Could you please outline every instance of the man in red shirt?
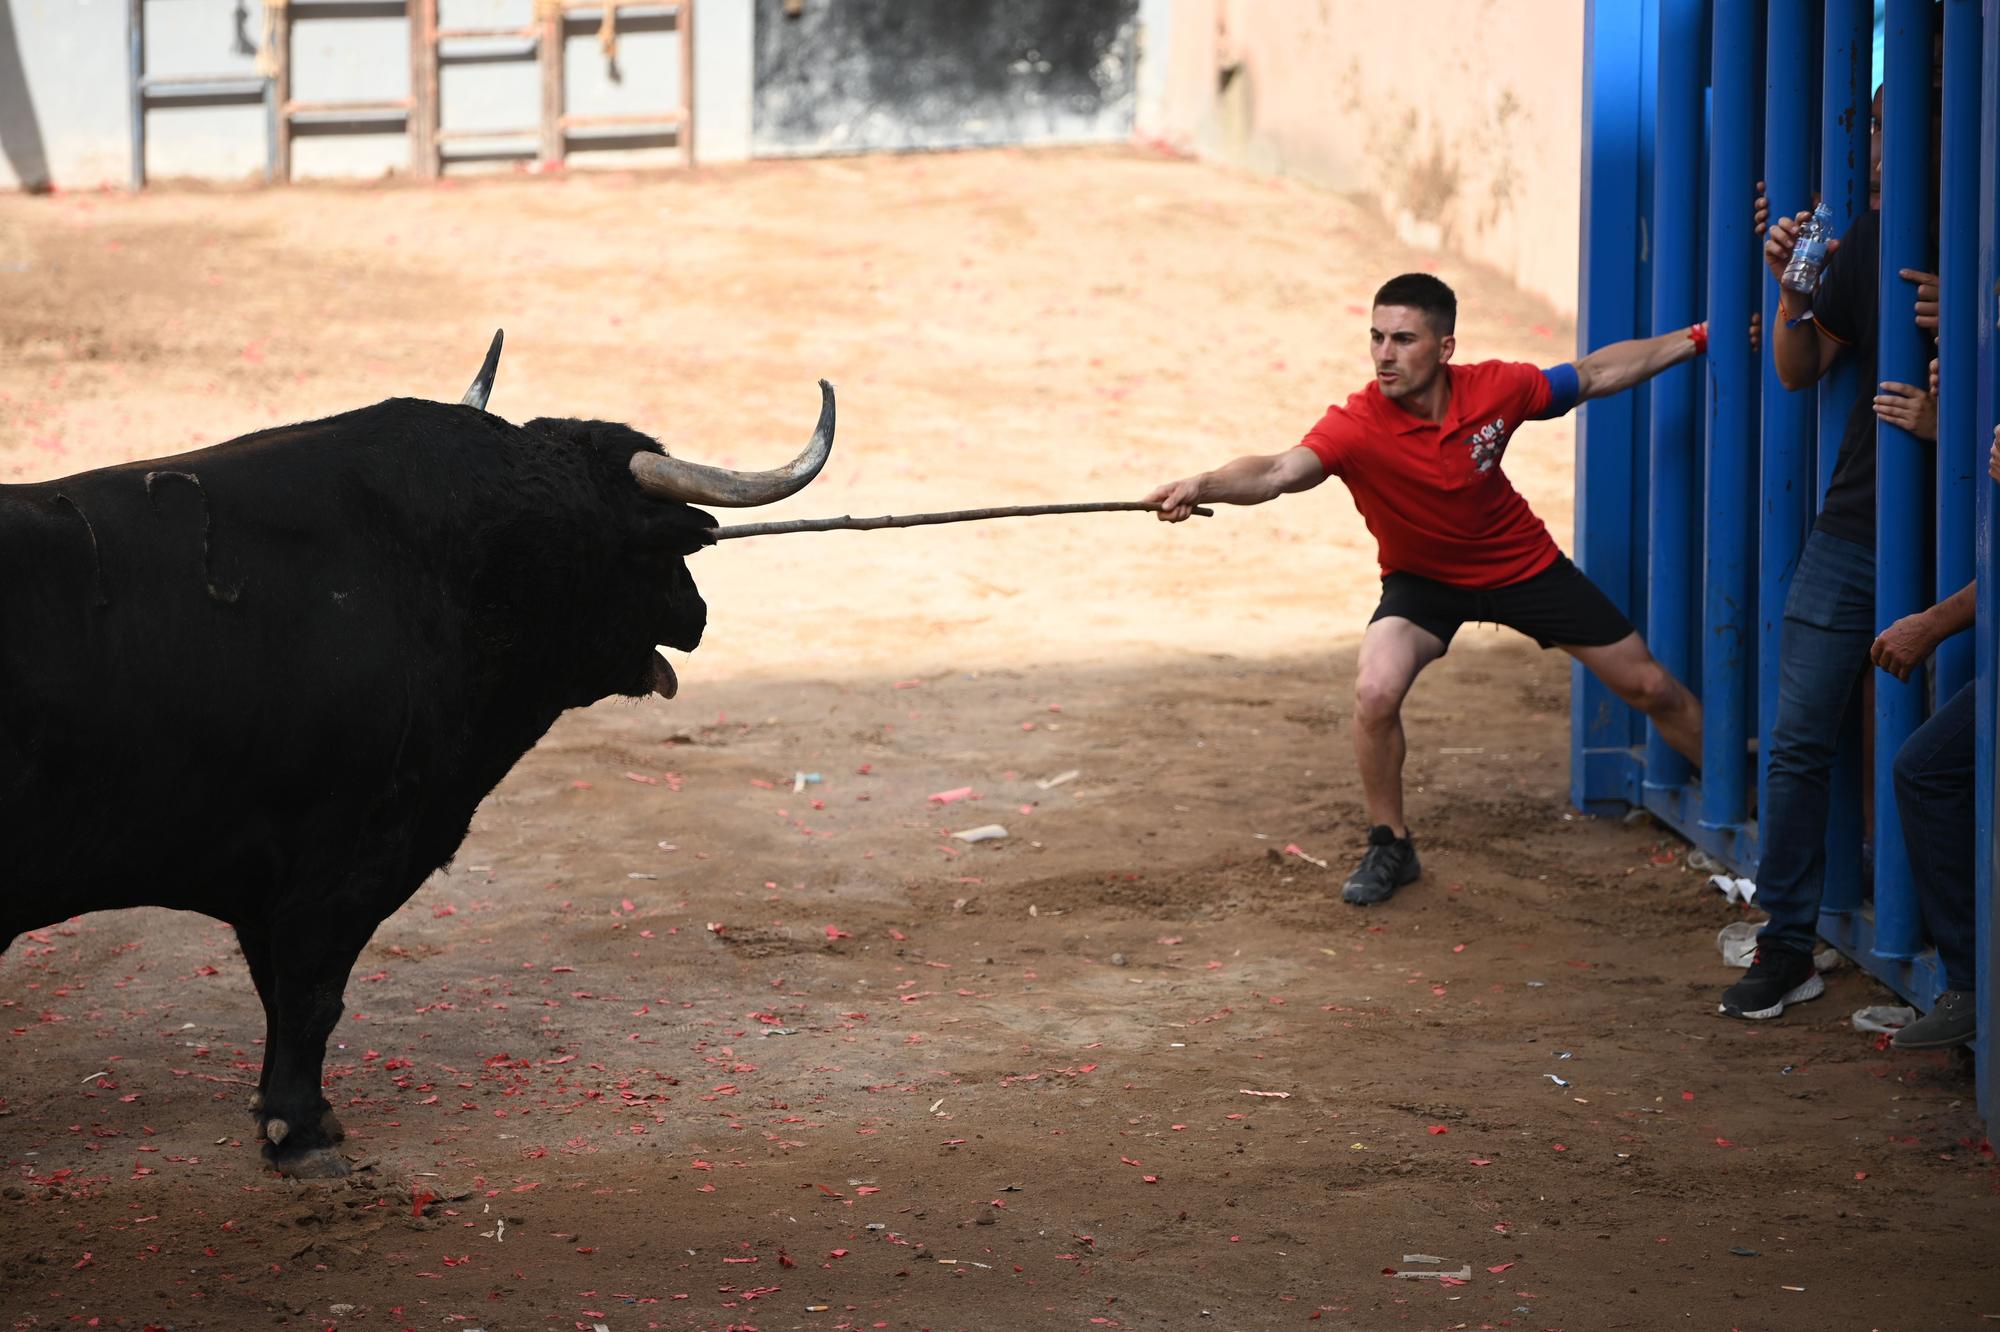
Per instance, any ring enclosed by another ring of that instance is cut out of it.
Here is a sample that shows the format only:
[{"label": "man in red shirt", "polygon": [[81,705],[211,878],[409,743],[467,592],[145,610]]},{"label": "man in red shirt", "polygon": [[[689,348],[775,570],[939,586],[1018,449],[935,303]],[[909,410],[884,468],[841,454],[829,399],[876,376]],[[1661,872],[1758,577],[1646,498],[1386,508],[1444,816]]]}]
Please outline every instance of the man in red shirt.
[{"label": "man in red shirt", "polygon": [[1456,297],[1448,286],[1430,274],[1405,274],[1387,282],[1375,297],[1370,334],[1375,381],[1326,413],[1299,445],[1279,454],[1243,456],[1205,473],[1157,487],[1146,497],[1164,521],[1181,522],[1202,502],[1258,504],[1340,475],[1378,545],[1384,593],[1359,647],[1353,736],[1370,824],[1367,851],[1343,888],[1343,900],[1358,905],[1380,904],[1421,873],[1404,815],[1402,775],[1406,746],[1399,708],[1419,672],[1444,654],[1455,631],[1467,620],[1503,624],[1571,654],[1623,700],[1648,716],[1671,746],[1700,763],[1700,703],[1655,659],[1623,613],[1561,551],[1498,466],[1510,437],[1524,421],[1560,416],[1582,400],[1615,394],[1699,354],[1706,346],[1706,325],[1611,345],[1553,369],[1496,361],[1453,366]]}]

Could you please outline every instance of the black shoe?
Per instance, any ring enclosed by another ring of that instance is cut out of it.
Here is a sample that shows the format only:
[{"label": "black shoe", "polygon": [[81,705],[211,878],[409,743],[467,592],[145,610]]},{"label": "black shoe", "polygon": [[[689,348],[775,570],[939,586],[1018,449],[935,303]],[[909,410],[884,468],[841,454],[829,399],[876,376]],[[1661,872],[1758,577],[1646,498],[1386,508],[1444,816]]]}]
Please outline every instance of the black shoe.
[{"label": "black shoe", "polygon": [[1948,990],[1941,994],[1929,1013],[1896,1033],[1891,1042],[1896,1048],[1917,1050],[1950,1048],[1968,1043],[1977,1035],[1977,1014],[1975,997],[1972,992]]},{"label": "black shoe", "polygon": [[1419,878],[1421,870],[1411,837],[1398,838],[1387,825],[1378,825],[1370,829],[1368,848],[1356,869],[1345,882],[1342,893],[1343,901],[1355,905],[1374,905],[1387,901],[1398,888]]},{"label": "black shoe", "polygon": [[1751,1020],[1764,1020],[1779,1017],[1787,1005],[1804,1002],[1823,995],[1825,987],[1810,954],[1782,946],[1760,945],[1744,978],[1724,991],[1719,1006],[1720,1014]]}]

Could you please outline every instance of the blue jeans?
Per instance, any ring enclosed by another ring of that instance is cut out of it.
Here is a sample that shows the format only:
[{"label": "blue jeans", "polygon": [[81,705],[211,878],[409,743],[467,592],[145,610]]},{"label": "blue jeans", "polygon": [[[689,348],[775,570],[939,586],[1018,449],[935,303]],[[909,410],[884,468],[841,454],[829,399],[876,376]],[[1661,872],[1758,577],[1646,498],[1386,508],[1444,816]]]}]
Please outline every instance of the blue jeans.
[{"label": "blue jeans", "polygon": [[1772,730],[1764,806],[1760,813],[1761,853],[1754,904],[1771,915],[1759,935],[1760,941],[1811,953],[1815,945],[1825,871],[1825,845],[1829,814],[1829,780],[1842,727],[1869,664],[1869,650],[1875,637],[1873,550],[1814,530],[1809,536],[1789,590],[1780,634],[1778,707]]},{"label": "blue jeans", "polygon": [[1974,767],[1976,702],[1973,683],[1966,684],[1910,737],[1896,755],[1894,770],[1897,799],[1916,891],[1927,931],[1943,964],[1947,989],[1971,993],[1975,988],[1975,820]]}]

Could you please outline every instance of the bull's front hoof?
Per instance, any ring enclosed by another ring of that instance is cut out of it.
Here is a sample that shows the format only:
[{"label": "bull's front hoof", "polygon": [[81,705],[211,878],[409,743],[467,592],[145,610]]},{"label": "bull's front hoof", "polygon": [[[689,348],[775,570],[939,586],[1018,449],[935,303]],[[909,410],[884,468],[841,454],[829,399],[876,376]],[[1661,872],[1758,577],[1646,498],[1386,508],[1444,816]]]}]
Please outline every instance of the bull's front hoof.
[{"label": "bull's front hoof", "polygon": [[351,1168],[342,1154],[330,1147],[318,1147],[295,1152],[285,1152],[275,1147],[264,1148],[265,1159],[279,1174],[289,1178],[329,1180],[346,1178],[351,1172]]},{"label": "bull's front hoof", "polygon": [[327,1141],[337,1143],[345,1140],[347,1135],[343,1125],[330,1107],[323,1113],[319,1125],[320,1132]]}]

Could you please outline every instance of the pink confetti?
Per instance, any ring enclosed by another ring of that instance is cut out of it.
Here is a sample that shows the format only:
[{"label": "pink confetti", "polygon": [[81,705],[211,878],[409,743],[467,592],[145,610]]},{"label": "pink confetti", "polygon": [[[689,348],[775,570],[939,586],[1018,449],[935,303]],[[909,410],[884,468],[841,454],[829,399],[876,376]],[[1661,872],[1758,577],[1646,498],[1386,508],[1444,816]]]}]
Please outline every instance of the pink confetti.
[{"label": "pink confetti", "polygon": [[946,805],[969,798],[973,793],[973,788],[966,786],[932,794],[927,798],[930,802]]}]

